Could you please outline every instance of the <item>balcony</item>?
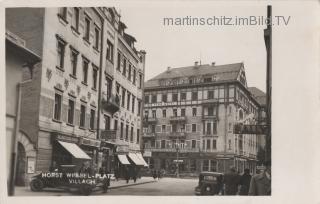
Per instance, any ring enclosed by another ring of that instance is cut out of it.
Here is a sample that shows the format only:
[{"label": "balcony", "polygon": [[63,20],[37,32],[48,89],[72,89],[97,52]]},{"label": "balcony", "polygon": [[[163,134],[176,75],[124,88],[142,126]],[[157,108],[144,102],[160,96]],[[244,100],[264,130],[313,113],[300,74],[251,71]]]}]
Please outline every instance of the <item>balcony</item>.
[{"label": "balcony", "polygon": [[[177,149],[176,148],[168,147],[164,148],[154,147],[145,147],[144,150],[147,150],[153,152],[175,152],[176,154],[177,150]],[[190,152],[194,153],[199,152],[199,149],[197,148],[180,148],[182,149],[178,149],[178,152],[181,153],[186,153]]]},{"label": "balcony", "polygon": [[115,142],[115,141],[117,137],[117,130],[100,130],[100,138],[103,140],[107,141],[111,141]]},{"label": "balcony", "polygon": [[218,119],[217,115],[203,115],[202,118],[202,120],[218,120]]},{"label": "balcony", "polygon": [[186,116],[171,116],[170,118],[170,122],[185,122],[186,120]]},{"label": "balcony", "polygon": [[181,138],[181,139],[186,137],[186,133],[184,132],[171,132],[167,135],[171,138]]},{"label": "balcony", "polygon": [[154,138],[155,137],[155,133],[143,133],[142,136],[144,138]]},{"label": "balcony", "polygon": [[204,136],[217,136],[217,132],[216,131],[214,132],[210,132],[206,131],[205,133],[204,131]]},{"label": "balcony", "polygon": [[102,107],[104,110],[113,114],[117,112],[118,110],[119,112],[120,106],[120,99],[118,95],[113,95],[113,94],[108,98],[103,97],[102,100]]},{"label": "balcony", "polygon": [[217,99],[205,99],[201,101],[201,104],[206,105],[211,105],[215,103],[218,103],[220,101]]}]

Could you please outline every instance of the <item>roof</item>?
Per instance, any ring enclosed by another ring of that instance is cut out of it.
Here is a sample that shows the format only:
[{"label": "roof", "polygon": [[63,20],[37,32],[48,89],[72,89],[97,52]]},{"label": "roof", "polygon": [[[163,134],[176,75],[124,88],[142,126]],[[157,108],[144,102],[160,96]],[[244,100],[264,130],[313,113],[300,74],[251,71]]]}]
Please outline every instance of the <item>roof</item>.
[{"label": "roof", "polygon": [[164,79],[187,77],[206,75],[216,75],[216,82],[229,81],[233,81],[237,80],[238,75],[240,71],[243,66],[243,63],[233,63],[235,64],[217,65],[211,65],[207,64],[203,65],[198,65],[176,68],[171,68],[166,71],[161,73],[155,77],[149,80],[145,83],[145,88],[159,86],[159,80]]},{"label": "roof", "polygon": [[223,175],[223,173],[218,172],[214,172],[204,171],[199,173],[201,174],[199,175]]},{"label": "roof", "polygon": [[261,90],[255,87],[248,87],[248,89],[250,92],[260,105],[266,105],[266,94]]}]

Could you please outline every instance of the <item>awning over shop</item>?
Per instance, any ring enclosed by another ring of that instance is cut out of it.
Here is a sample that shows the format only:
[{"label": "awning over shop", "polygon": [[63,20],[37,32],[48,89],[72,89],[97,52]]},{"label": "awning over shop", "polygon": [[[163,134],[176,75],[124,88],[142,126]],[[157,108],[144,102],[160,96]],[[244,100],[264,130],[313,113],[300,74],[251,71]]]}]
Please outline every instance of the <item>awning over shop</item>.
[{"label": "awning over shop", "polygon": [[81,159],[86,159],[90,160],[92,158],[86,154],[88,153],[86,153],[77,145],[73,143],[64,142],[62,141],[58,141],[74,158]]},{"label": "awning over shop", "polygon": [[141,153],[136,153],[137,157],[142,161],[144,166],[147,167],[148,167],[148,165],[144,159]]},{"label": "awning over shop", "polygon": [[127,158],[126,155],[117,155],[120,162],[125,165],[130,165],[130,163]]},{"label": "awning over shop", "polygon": [[140,159],[139,158],[137,155],[138,154],[133,153],[129,153],[129,155],[128,155],[131,160],[137,165],[140,166],[144,166],[144,162]]}]

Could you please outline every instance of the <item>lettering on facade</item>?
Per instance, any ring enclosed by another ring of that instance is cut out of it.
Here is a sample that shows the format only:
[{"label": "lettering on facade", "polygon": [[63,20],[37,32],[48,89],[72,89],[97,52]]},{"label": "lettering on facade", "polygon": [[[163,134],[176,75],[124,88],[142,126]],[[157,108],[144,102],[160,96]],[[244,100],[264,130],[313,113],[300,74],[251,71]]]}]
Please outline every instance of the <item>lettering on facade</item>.
[{"label": "lettering on facade", "polygon": [[237,134],[267,134],[268,128],[268,126],[266,125],[249,125],[239,124],[235,124],[234,127],[234,133]]}]

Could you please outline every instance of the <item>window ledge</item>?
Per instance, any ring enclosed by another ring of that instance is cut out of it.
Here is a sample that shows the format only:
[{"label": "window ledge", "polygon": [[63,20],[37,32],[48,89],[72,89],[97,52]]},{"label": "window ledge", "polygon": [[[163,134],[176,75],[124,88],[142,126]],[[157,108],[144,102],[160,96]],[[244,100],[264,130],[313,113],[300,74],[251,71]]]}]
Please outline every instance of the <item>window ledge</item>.
[{"label": "window ledge", "polygon": [[90,132],[97,132],[93,129],[89,129]]},{"label": "window ledge", "polygon": [[98,53],[100,53],[100,52],[99,48],[98,48],[94,46],[93,45],[93,50]]},{"label": "window ledge", "polygon": [[74,124],[68,123],[66,123],[67,126],[74,127]]},{"label": "window ledge", "polygon": [[74,79],[76,79],[78,78],[74,75],[73,74],[69,74],[70,77]]},{"label": "window ledge", "polygon": [[81,126],[79,126],[79,129],[85,130],[85,127]]},{"label": "window ledge", "polygon": [[60,22],[61,23],[66,26],[69,22],[67,21],[65,17],[64,18],[61,14],[57,14],[58,17]]},{"label": "window ledge", "polygon": [[82,81],[81,83],[86,86],[88,86],[88,84]]},{"label": "window ledge", "polygon": [[97,89],[93,87],[91,89],[96,92],[97,92]]},{"label": "window ledge", "polygon": [[52,121],[58,123],[60,123],[61,125],[62,121],[61,120],[55,119],[53,117]]},{"label": "window ledge", "polygon": [[83,40],[87,46],[90,46],[91,42],[90,44],[90,39],[85,37],[84,36]]},{"label": "window ledge", "polygon": [[65,71],[64,68],[62,68],[58,66],[56,66],[56,70],[57,69],[63,72]]},{"label": "window ledge", "polygon": [[79,30],[77,29],[73,26],[71,26],[71,28],[74,34],[78,37],[80,34]]}]

